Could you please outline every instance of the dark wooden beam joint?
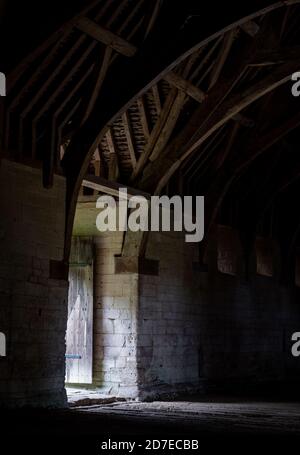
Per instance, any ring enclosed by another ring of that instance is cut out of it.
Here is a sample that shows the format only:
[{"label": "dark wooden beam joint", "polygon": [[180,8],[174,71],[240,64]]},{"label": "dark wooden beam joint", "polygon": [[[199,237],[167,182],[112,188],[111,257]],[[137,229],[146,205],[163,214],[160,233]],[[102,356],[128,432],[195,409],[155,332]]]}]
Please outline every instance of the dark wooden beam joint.
[{"label": "dark wooden beam joint", "polygon": [[159,276],[159,261],[157,260],[147,259],[143,257],[133,257],[119,256],[115,256],[115,274],[126,274],[135,273],[144,275],[148,275]]},{"label": "dark wooden beam joint", "polygon": [[135,55],[137,51],[136,47],[119,36],[101,26],[95,22],[86,17],[81,17],[78,21],[76,25],[78,29],[92,37],[92,38],[113,49],[124,56],[131,57]]}]

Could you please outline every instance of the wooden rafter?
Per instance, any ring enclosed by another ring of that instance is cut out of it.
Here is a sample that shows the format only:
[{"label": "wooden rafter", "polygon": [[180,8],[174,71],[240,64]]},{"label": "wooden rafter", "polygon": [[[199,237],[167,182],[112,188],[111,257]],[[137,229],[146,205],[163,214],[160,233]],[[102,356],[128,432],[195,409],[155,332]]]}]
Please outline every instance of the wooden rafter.
[{"label": "wooden rafter", "polygon": [[[43,185],[47,188],[52,187],[55,168],[57,164],[57,157],[55,148],[51,148],[50,153],[46,154],[46,158],[43,163]],[[81,99],[79,99],[72,108],[64,120],[60,125],[58,129],[57,134],[59,140],[59,144],[61,142],[62,130],[79,107],[81,103]]]},{"label": "wooden rafter", "polygon": [[92,73],[94,66],[92,65],[85,74],[78,82],[65,98],[63,102],[59,106],[54,113],[52,117],[51,126],[51,136],[50,147],[51,153],[54,153],[55,148],[60,146],[60,141],[57,141],[57,134],[58,128],[61,128],[61,126],[64,122],[64,119],[62,119],[61,123],[57,125],[57,121],[62,112],[70,101],[75,95],[78,91],[82,85],[90,75]]},{"label": "wooden rafter", "polygon": [[188,170],[186,170],[187,174],[187,182],[189,183],[193,178],[197,174],[199,174],[199,170],[205,166],[213,154],[213,153],[220,145],[224,140],[226,136],[226,129],[224,133],[224,129],[220,128],[218,132],[209,139],[201,151],[197,156],[192,158]]},{"label": "wooden rafter", "polygon": [[170,85],[172,85],[185,93],[189,96],[197,101],[197,102],[202,103],[206,97],[206,95],[202,90],[195,86],[187,80],[173,72],[171,72],[165,76],[165,78]]},{"label": "wooden rafter", "polygon": [[300,46],[295,46],[291,47],[285,47],[272,49],[262,50],[258,50],[257,54],[251,63],[249,63],[249,66],[263,66],[276,65],[290,61],[292,61],[298,58],[300,54]]},{"label": "wooden rafter", "polygon": [[142,126],[144,135],[147,141],[149,138],[150,132],[149,127],[145,105],[143,96],[142,96],[137,99],[137,101],[138,107],[141,119]]},{"label": "wooden rafter", "polygon": [[133,188],[100,177],[92,175],[86,175],[82,182],[82,186],[87,187],[94,190],[117,197],[120,195],[120,190],[126,188],[127,192],[126,199],[128,199],[133,196],[142,196],[148,199],[150,198],[150,194],[142,192]]},{"label": "wooden rafter", "polygon": [[[95,148],[105,133],[108,124],[110,124],[121,115],[140,95],[148,90],[152,83],[154,83],[166,74],[166,72],[180,64],[189,54],[206,45],[231,28],[239,26],[247,21],[252,20],[276,10],[284,9],[285,5],[283,2],[278,2],[258,11],[247,12],[247,17],[242,16],[244,9],[238,4],[235,18],[242,17],[229,27],[228,23],[222,22],[222,15],[220,15],[221,30],[217,34],[215,29],[210,37],[201,37],[198,43],[191,43],[190,36],[181,38],[176,43],[176,50],[170,42],[168,53],[159,52],[159,48],[156,44],[148,46],[151,52],[157,52],[160,57],[155,65],[151,66],[146,64],[149,55],[148,50],[144,55],[145,58],[138,59],[131,64],[130,71],[124,73],[124,80],[127,84],[125,92],[124,88],[124,84],[115,90],[114,97],[114,102],[106,106],[106,110],[100,109],[95,109],[84,129],[80,131],[66,152],[63,163],[64,169],[69,180],[68,203],[68,218],[71,222],[75,208],[76,195],[83,175],[84,175],[89,159]],[[133,71],[139,69],[139,79],[130,82],[130,75]],[[72,232],[68,227],[67,236],[67,240]],[[164,38],[168,39],[169,37],[166,32]],[[238,68],[235,68],[237,74],[240,74]],[[68,252],[68,247],[67,245],[66,256]],[[228,94],[226,89],[225,97]],[[88,131],[88,138],[86,134]]]},{"label": "wooden rafter", "polygon": [[98,96],[99,96],[100,91],[108,70],[112,53],[112,48],[108,47],[106,47],[104,54],[103,60],[100,66],[100,70],[91,94],[85,113],[82,120],[82,124],[84,123],[90,114],[94,106]]},{"label": "wooden rafter", "polygon": [[109,169],[109,173],[108,178],[113,181],[118,179],[119,174],[120,174],[118,162],[118,157],[116,151],[112,130],[109,128],[106,134],[106,138],[108,146],[110,152]]},{"label": "wooden rafter", "polygon": [[[61,27],[57,30],[44,42],[34,51],[30,54],[8,75],[9,85],[9,90],[13,87],[16,82],[24,72],[31,64],[40,55],[49,47],[56,42],[56,46],[60,42],[62,42],[72,29],[74,25],[78,20],[82,16],[88,13],[99,4],[101,0],[95,0],[86,7],[78,14],[71,19],[65,26]],[[111,1],[112,0],[107,0],[107,7]],[[49,53],[46,57],[46,61],[49,60]],[[41,70],[41,66],[37,70]]]},{"label": "wooden rafter", "polygon": [[146,30],[145,37],[147,37],[148,36],[156,21],[161,7],[163,2],[163,0],[155,0],[155,4],[150,20]]},{"label": "wooden rafter", "polygon": [[[32,122],[32,130],[34,131],[37,123],[40,118],[49,108],[53,102],[63,90],[79,69],[89,55],[95,47],[95,43],[91,43],[75,64],[67,74],[60,82],[52,94],[39,110],[35,116]],[[33,142],[33,151],[35,147],[36,143],[37,142]],[[22,143],[22,137],[20,137],[20,143]],[[21,123],[24,118],[22,115]]]},{"label": "wooden rafter", "polygon": [[162,128],[154,146],[152,152],[149,157],[149,161],[154,161],[160,154],[167,144],[175,127],[184,103],[186,97],[185,92],[179,91],[176,96],[168,115],[165,123]]},{"label": "wooden rafter", "polygon": [[[210,60],[212,56],[222,41],[223,37],[221,36],[216,39],[214,43],[210,49],[207,53],[201,60],[200,64],[198,65],[190,76],[190,81],[197,80],[197,79],[202,70],[204,69],[206,65]],[[216,64],[214,60],[211,64],[212,65]]]},{"label": "wooden rafter", "polygon": [[119,53],[128,57],[134,56],[137,50],[136,47],[119,36],[115,34],[108,30],[86,17],[82,17],[75,26],[79,29],[93,38],[98,41],[110,47]]},{"label": "wooden rafter", "polygon": [[[251,104],[290,80],[290,76],[297,68],[299,63],[297,61],[280,66],[270,75],[241,94],[234,95],[221,105],[218,109],[199,129],[197,116],[194,118],[185,129],[184,133],[179,136],[181,141],[187,141],[188,136],[192,138],[184,148],[183,145],[177,148],[178,138],[172,146],[172,150],[166,151],[165,156],[160,157],[155,164],[155,170],[149,172],[146,179],[153,178],[153,171],[156,175],[158,169],[162,171],[156,191],[158,194],[173,174],[179,167],[183,161],[209,137],[230,119]],[[205,109],[201,112],[204,116]]]},{"label": "wooden rafter", "polygon": [[161,101],[159,92],[157,84],[154,84],[152,88],[152,91],[155,105],[156,109],[158,115],[160,115],[162,107],[161,105]]},{"label": "wooden rafter", "polygon": [[[248,140],[244,148],[244,153],[227,163],[226,170],[221,167],[216,175],[210,188],[207,193],[206,202],[207,209],[206,212],[206,228],[207,232],[217,216],[218,211],[226,195],[230,189],[234,181],[257,159],[285,136],[295,129],[300,126],[300,114],[297,114],[278,125],[272,127],[265,133],[257,138],[254,138],[249,144]],[[294,175],[291,179],[298,178],[298,175]]]},{"label": "wooden rafter", "polygon": [[167,120],[169,113],[177,94],[177,89],[173,88],[169,93],[157,122],[155,124],[148,141],[146,147],[144,151],[140,157],[134,170],[131,176],[131,181],[133,181],[142,171],[150,156],[155,145],[160,135],[161,131]]},{"label": "wooden rafter", "polygon": [[128,112],[126,110],[122,116],[122,119],[124,127],[127,142],[131,160],[132,165],[133,169],[135,168],[136,164],[136,156],[134,144],[132,131],[131,124]]},{"label": "wooden rafter", "polygon": [[237,29],[232,29],[225,35],[223,43],[221,47],[213,73],[210,82],[208,91],[209,90],[217,83],[217,82],[230,52],[231,48],[235,38],[236,37],[238,32]]},{"label": "wooden rafter", "polygon": [[[200,89],[181,77],[176,75],[176,74],[172,72],[164,78],[171,84],[175,86],[187,95],[189,96],[199,103],[201,103],[206,99],[208,95]],[[254,122],[240,113],[233,116],[233,120],[242,125],[249,128],[254,126]]]}]

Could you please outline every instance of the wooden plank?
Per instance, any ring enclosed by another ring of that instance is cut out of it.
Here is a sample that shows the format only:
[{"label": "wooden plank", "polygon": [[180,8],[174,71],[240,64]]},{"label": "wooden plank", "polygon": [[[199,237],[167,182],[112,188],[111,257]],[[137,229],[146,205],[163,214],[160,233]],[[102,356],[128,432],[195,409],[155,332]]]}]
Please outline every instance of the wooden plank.
[{"label": "wooden plank", "polygon": [[[289,81],[291,72],[297,68],[297,63],[293,62],[292,64],[287,64],[280,67],[270,75],[250,88],[239,94],[233,96],[219,108],[215,115],[215,119],[211,119],[208,123],[212,125],[212,129],[197,140],[181,158],[181,159],[186,156],[194,150],[213,132],[248,106],[262,97]],[[216,118],[220,119],[215,123]]]},{"label": "wooden plank", "polygon": [[101,158],[99,148],[98,146],[94,154],[94,161],[93,161],[95,169],[95,176],[100,177],[101,173]]},{"label": "wooden plank", "polygon": [[150,32],[154,25],[156,21],[159,14],[160,9],[163,3],[163,0],[156,0],[155,3],[153,11],[149,22],[146,30],[145,37],[146,38]]},{"label": "wooden plank", "polygon": [[[134,18],[138,12],[144,5],[145,0],[141,0],[137,2],[136,2],[135,6],[129,14],[127,15],[125,20],[118,29],[117,32],[118,35],[122,35],[122,34],[127,27]],[[133,35],[131,31],[127,37],[126,38],[128,42]],[[132,30],[136,29],[135,28],[135,26],[129,28]],[[123,4],[123,9],[124,7],[124,2]]]},{"label": "wooden plank", "polygon": [[64,89],[65,87],[76,74],[76,73],[89,55],[94,48],[96,43],[91,43],[86,50],[78,60],[67,75],[63,79],[59,84],[55,90],[37,113],[32,121],[34,129],[39,119],[49,108],[54,101]]},{"label": "wooden plank", "polygon": [[147,162],[152,151],[158,139],[162,129],[164,125],[167,120],[170,110],[177,95],[177,89],[173,88],[169,93],[162,110],[160,115],[152,131],[147,144],[144,151],[140,157],[130,179],[132,181],[141,173],[143,168]]},{"label": "wooden plank", "polygon": [[58,145],[61,144],[62,140],[62,132],[65,126],[75,113],[77,109],[78,109],[80,105],[82,100],[80,98],[70,110],[63,120],[59,125],[57,129],[57,143]]},{"label": "wooden plank", "polygon": [[[157,51],[160,58],[156,61],[154,65],[146,65],[148,58],[146,54],[144,60],[139,58],[127,74],[124,65],[124,77],[128,83],[125,88],[123,84],[115,89],[114,96],[110,103],[105,105],[105,109],[101,106],[93,111],[85,130],[90,132],[88,140],[85,134],[78,132],[65,154],[63,162],[63,167],[70,184],[68,195],[67,208],[68,213],[66,218],[70,221],[67,224],[65,256],[67,256],[69,248],[72,221],[76,205],[77,190],[79,190],[84,171],[91,155],[105,133],[108,124],[114,119],[119,117],[125,109],[129,107],[134,100],[148,89],[150,85],[160,77],[162,78],[169,70],[179,64],[191,53],[212,41],[219,36],[232,27],[237,27],[246,21],[255,19],[277,9],[286,8],[283,2],[277,2],[277,3],[265,8],[253,11],[230,26],[224,22],[221,14],[220,17],[220,29],[223,21],[222,31],[218,32],[211,30],[212,35],[208,32],[203,36],[199,40],[191,50],[190,45],[191,35],[185,34],[177,40],[170,44],[168,52],[160,54],[160,48],[163,38],[168,39],[168,30],[162,30],[162,39],[154,45],[152,54]],[[139,73],[139,77],[132,80],[129,76],[135,68]],[[239,70],[235,67],[235,73],[239,75]],[[113,87],[112,80],[108,85]],[[182,53],[182,49],[190,50]],[[145,61],[145,67],[140,63]],[[225,6],[223,11],[226,12]]]},{"label": "wooden plank", "polygon": [[[51,153],[55,153],[55,151],[59,149],[60,143],[58,140],[58,130],[63,122],[64,124],[64,118],[61,122],[57,128],[57,119],[61,114],[63,110],[77,92],[82,85],[90,75],[95,66],[92,65],[85,74],[78,82],[65,98],[53,114],[51,126],[51,140],[50,147]],[[57,156],[56,167],[60,161],[60,156]]]},{"label": "wooden plank", "polygon": [[142,124],[144,135],[147,140],[148,140],[150,134],[148,121],[146,112],[144,100],[143,96],[141,96],[141,97],[137,99],[137,102]]},{"label": "wooden plank", "polygon": [[112,54],[112,48],[108,47],[105,50],[104,56],[97,79],[92,91],[88,104],[86,111],[82,120],[81,124],[85,123],[86,120],[89,116],[96,102],[97,98],[98,97],[105,78],[109,67],[110,61]]},{"label": "wooden plank", "polygon": [[76,384],[91,384],[93,380],[92,374],[93,372],[93,239],[89,237],[73,237],[72,244],[70,262],[69,281],[68,316],[66,338],[66,382]]},{"label": "wooden plank", "polygon": [[[171,84],[172,84],[198,102],[201,103],[206,99],[207,95],[200,89],[189,82],[178,76],[174,73],[170,73],[165,79]],[[237,122],[246,127],[254,127],[254,122],[250,119],[239,113],[232,118]]]},{"label": "wooden plank", "polygon": [[167,144],[175,127],[186,98],[185,92],[180,91],[177,95],[175,100],[173,104],[166,121],[154,146],[151,154],[148,160],[155,161]]},{"label": "wooden plank", "polygon": [[[80,11],[80,13],[72,17],[72,19],[58,29],[45,41],[31,53],[20,62],[12,71],[8,76],[9,84],[9,88],[10,90],[17,81],[24,73],[27,69],[37,58],[40,55],[48,48],[57,40],[55,47],[59,47],[64,40],[72,30],[74,25],[78,20],[82,16],[86,14],[96,6],[102,0],[94,0],[90,4]],[[47,52],[47,55],[40,66],[39,64],[38,72],[41,72],[43,63],[49,64],[51,58],[52,50],[50,55]],[[31,77],[30,84],[33,80]],[[108,7],[110,2],[107,2]],[[99,18],[99,15],[96,16]]]},{"label": "wooden plank", "polygon": [[186,94],[200,103],[203,102],[206,97],[206,94],[202,90],[195,86],[187,80],[185,79],[173,72],[171,72],[165,76],[165,79],[169,84],[174,86],[185,93]]},{"label": "wooden plank", "polygon": [[136,164],[136,158],[135,149],[133,141],[133,136],[128,111],[125,111],[122,116],[123,123],[126,137],[129,151],[132,165],[133,169],[135,168]]},{"label": "wooden plank", "polygon": [[[283,65],[264,79],[245,91],[236,95],[234,95],[225,102],[200,126],[198,114],[196,112],[197,119],[191,120],[185,129],[184,134],[180,135],[180,140],[184,140],[185,134],[192,139],[189,139],[190,144],[186,144],[185,147],[178,147],[177,142],[179,138],[177,138],[176,143],[172,144],[172,148],[171,153],[166,150],[165,154],[152,170],[142,182],[145,186],[145,180],[153,179],[153,173],[157,174],[157,169],[161,169],[161,175],[156,190],[158,194],[185,159],[202,144],[216,131],[229,120],[248,106],[268,93],[270,93],[290,80],[290,75],[296,70],[299,64],[296,60],[294,62]],[[191,137],[191,126],[194,132],[194,138]],[[222,86],[217,89],[222,91]]]},{"label": "wooden plank", "polygon": [[110,152],[109,169],[109,180],[117,180],[119,174],[118,157],[117,157],[115,145],[113,136],[111,128],[107,130],[106,136],[108,147]]},{"label": "wooden plank", "polygon": [[271,49],[264,50],[259,50],[251,62],[249,62],[249,66],[259,66],[276,65],[290,61],[292,61],[299,58],[300,50],[300,46],[292,46],[290,47],[282,47]]},{"label": "wooden plank", "polygon": [[[123,184],[118,184],[120,183],[110,181],[106,179],[92,175],[86,175],[82,182],[82,186],[87,187],[106,194],[111,195],[115,197],[119,197],[119,190],[126,188],[127,192],[126,199],[128,199],[133,196],[142,196],[148,199],[150,198],[150,194],[127,186]],[[123,193],[123,194],[125,198],[125,193]]]},{"label": "wooden plank", "polygon": [[211,78],[208,91],[209,90],[215,85],[218,80],[222,70],[229,55],[232,45],[237,34],[237,29],[233,29],[226,33],[225,35],[223,43],[220,50],[218,59]]},{"label": "wooden plank", "polygon": [[152,91],[156,108],[157,114],[160,115],[162,107],[161,104],[160,95],[159,93],[157,84],[154,84],[152,88]]},{"label": "wooden plank", "polygon": [[207,53],[201,60],[200,64],[197,66],[193,72],[190,77],[190,80],[192,80],[196,79],[205,66],[209,61],[215,51],[222,41],[223,37],[221,35],[215,42],[211,48]]},{"label": "wooden plank", "polygon": [[76,25],[78,29],[82,31],[90,36],[96,40],[110,47],[119,53],[125,56],[130,57],[134,56],[137,50],[137,48],[119,36],[108,30],[86,17],[82,17]]}]

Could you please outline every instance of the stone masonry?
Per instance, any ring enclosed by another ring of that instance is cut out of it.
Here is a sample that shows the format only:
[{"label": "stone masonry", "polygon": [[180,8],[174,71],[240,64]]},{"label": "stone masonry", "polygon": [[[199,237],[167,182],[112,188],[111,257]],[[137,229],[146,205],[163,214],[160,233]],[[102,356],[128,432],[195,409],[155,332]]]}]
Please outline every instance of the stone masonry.
[{"label": "stone masonry", "polygon": [[53,188],[43,190],[41,171],[7,161],[2,159],[0,166],[0,211],[1,215],[0,226],[0,331],[6,335],[7,347],[7,357],[0,357],[0,404],[18,406],[64,406],[66,402],[64,386],[65,356],[65,339],[67,308],[67,281],[50,278],[50,261],[59,261],[63,260],[65,207],[65,179],[59,176],[55,177]]}]

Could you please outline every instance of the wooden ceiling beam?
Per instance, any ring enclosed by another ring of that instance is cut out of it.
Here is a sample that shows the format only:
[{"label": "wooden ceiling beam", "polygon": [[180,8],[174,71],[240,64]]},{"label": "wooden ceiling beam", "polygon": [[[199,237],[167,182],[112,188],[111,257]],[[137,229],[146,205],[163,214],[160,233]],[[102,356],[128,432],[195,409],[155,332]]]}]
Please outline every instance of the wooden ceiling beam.
[{"label": "wooden ceiling beam", "polygon": [[216,175],[212,184],[207,193],[207,213],[206,217],[207,231],[213,223],[218,212],[218,210],[221,204],[232,185],[248,168],[253,162],[289,133],[300,126],[300,112],[285,121],[271,128],[261,136],[254,139],[244,147],[244,153],[228,162],[225,169],[221,167]]},{"label": "wooden ceiling beam", "polygon": [[183,107],[186,97],[185,93],[180,90],[175,99],[169,112],[169,114],[157,140],[149,157],[149,161],[154,161],[160,155],[162,151],[166,146],[176,125],[178,119],[181,111]]},{"label": "wooden ceiling beam", "polygon": [[106,47],[104,54],[103,60],[101,64],[99,73],[94,86],[84,115],[81,124],[82,124],[86,121],[90,114],[93,109],[100,92],[102,86],[109,68],[111,56],[113,51],[111,47]]},{"label": "wooden ceiling beam", "polygon": [[171,108],[177,95],[177,89],[173,88],[169,93],[167,98],[164,104],[160,115],[150,135],[144,151],[141,155],[133,172],[130,180],[133,181],[141,173],[149,158],[164,126],[166,122]]},{"label": "wooden ceiling beam", "polygon": [[110,154],[109,165],[109,172],[108,176],[109,180],[113,180],[113,181],[118,179],[120,173],[119,169],[118,158],[117,154],[114,140],[113,135],[111,128],[109,128],[106,133],[106,138]]},{"label": "wooden ceiling beam", "polygon": [[231,170],[237,174],[239,174],[246,168],[256,159],[272,146],[296,128],[300,126],[300,113],[294,115],[290,118],[284,121],[272,128],[261,136],[252,140],[244,150],[243,157],[237,157],[233,162],[228,165]]},{"label": "wooden ceiling beam", "polygon": [[158,115],[160,115],[162,109],[160,96],[157,84],[154,84],[152,88],[152,91],[155,105],[156,109]]},{"label": "wooden ceiling beam", "polygon": [[231,30],[225,34],[223,42],[217,60],[217,62],[214,68],[211,78],[208,90],[209,91],[217,82],[228,57],[234,41],[238,33],[238,29],[233,29]]},{"label": "wooden ceiling beam", "polygon": [[[150,194],[135,189],[122,184],[105,179],[104,178],[92,175],[86,175],[82,182],[82,186],[87,187],[96,191],[116,197],[119,197],[121,189],[126,189],[127,191],[126,199],[130,199],[133,196],[142,196],[148,199],[150,198]],[[125,193],[123,193],[124,197],[125,199]]]},{"label": "wooden ceiling beam", "polygon": [[141,97],[137,99],[137,101],[139,112],[141,119],[142,126],[145,138],[147,140],[149,139],[150,133],[149,127],[146,110],[143,96],[141,96]]},{"label": "wooden ceiling beam", "polygon": [[[176,74],[172,72],[165,77],[165,78],[169,83],[181,90],[187,95],[189,96],[199,103],[202,103],[206,99],[208,95],[203,91],[186,80]],[[248,128],[254,126],[254,120],[250,119],[239,113],[233,116],[233,120],[242,125]]]},{"label": "wooden ceiling beam", "polygon": [[124,56],[131,57],[135,55],[137,50],[136,46],[133,45],[119,36],[108,30],[86,17],[82,17],[77,23],[76,26],[78,29],[90,36],[99,42],[111,47],[113,49]]},{"label": "wooden ceiling beam", "polygon": [[[81,56],[76,63],[66,75],[59,83],[55,90],[53,91],[51,95],[38,111],[34,117],[32,121],[32,130],[35,131],[37,123],[42,115],[47,111],[60,94],[65,88],[70,81],[75,76],[77,71],[79,70],[81,66],[88,57],[95,47],[95,43],[91,43]],[[32,153],[35,154],[36,145],[36,141],[33,141],[32,146]],[[24,120],[24,112],[21,117],[20,123],[22,124]],[[20,134],[20,144],[22,144],[22,137]],[[36,98],[35,102],[38,100]]]},{"label": "wooden ceiling beam", "polygon": [[197,102],[202,103],[206,97],[207,95],[200,89],[188,81],[177,74],[173,72],[170,72],[170,73],[166,75],[164,79],[171,85],[182,91],[187,95],[196,100]]},{"label": "wooden ceiling beam", "polygon": [[299,58],[300,52],[300,46],[295,46],[291,47],[284,47],[272,49],[262,50],[258,50],[257,53],[251,62],[249,63],[249,67],[254,66],[261,66],[276,65],[290,61],[294,61],[294,60]]},{"label": "wooden ceiling beam", "polygon": [[[142,187],[151,180],[156,181],[159,174],[159,178],[155,193],[159,193],[174,173],[185,159],[223,125],[248,106],[285,83],[290,80],[290,76],[299,66],[299,61],[285,64],[279,67],[268,76],[250,88],[243,92],[232,96],[225,102],[209,117],[210,111],[205,112],[205,105],[199,106],[202,108],[200,117],[195,114],[186,127],[171,146],[171,149],[165,151],[165,154],[159,158],[152,169],[146,169],[146,173],[141,182]],[[203,124],[200,119],[204,117],[208,119]],[[219,90],[225,90],[225,87],[220,86]],[[181,145],[178,146],[180,140]]]},{"label": "wooden ceiling beam", "polygon": [[136,154],[133,140],[133,136],[130,119],[129,116],[128,111],[125,111],[122,116],[122,119],[124,127],[127,142],[131,160],[131,162],[133,169],[135,168],[137,160],[136,159]]},{"label": "wooden ceiling beam", "polygon": [[[68,185],[67,190],[67,209],[66,242],[65,257],[68,257],[72,226],[72,221],[76,205],[77,193],[86,170],[92,154],[104,135],[108,126],[116,119],[140,96],[168,72],[179,64],[190,55],[202,47],[208,45],[231,28],[235,28],[248,21],[253,20],[277,10],[285,9],[285,3],[277,2],[258,10],[241,2],[236,4],[235,13],[231,23],[228,19],[228,5],[221,4],[218,13],[219,32],[214,28],[206,30],[199,28],[197,36],[188,32],[187,26],[175,41],[173,38],[179,30],[179,8],[175,3],[176,15],[166,16],[162,15],[162,26],[159,31],[159,41],[158,34],[154,34],[143,51],[123,67],[124,71],[121,83],[117,86],[112,82],[114,78],[108,83],[106,93],[103,97],[102,103],[97,104],[85,125],[79,130],[66,151],[62,165],[67,178]],[[235,65],[235,76],[240,74],[239,66]],[[154,53],[157,57],[154,62],[150,58]],[[169,43],[162,49],[161,42]],[[113,100],[108,93],[114,93]],[[119,73],[119,68],[115,75],[117,77]],[[220,103],[215,104],[217,110]],[[133,78],[132,74],[139,75]],[[188,142],[188,136],[184,139]],[[224,98],[228,93],[227,89]]]}]

